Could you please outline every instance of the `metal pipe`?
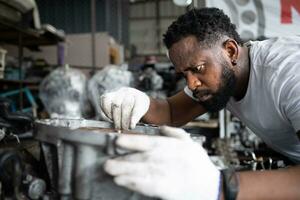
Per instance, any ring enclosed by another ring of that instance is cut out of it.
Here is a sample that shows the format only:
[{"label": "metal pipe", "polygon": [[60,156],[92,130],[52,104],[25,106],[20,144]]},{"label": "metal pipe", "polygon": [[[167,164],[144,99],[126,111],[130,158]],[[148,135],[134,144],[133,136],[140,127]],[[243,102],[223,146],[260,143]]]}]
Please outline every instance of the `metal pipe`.
[{"label": "metal pipe", "polygon": [[71,195],[72,193],[72,176],[74,161],[74,147],[71,145],[66,143],[62,143],[64,144],[63,149],[63,153],[62,162],[59,179],[59,193],[61,197],[67,197]]},{"label": "metal pipe", "polygon": [[18,56],[19,72],[19,91],[20,89],[19,98],[19,102],[20,110],[24,109],[23,108],[23,89],[22,91],[23,85],[23,79],[22,75],[23,71],[22,63],[23,57],[23,36],[21,32],[19,32],[18,35]]},{"label": "metal pipe", "polygon": [[224,138],[226,137],[226,130],[225,126],[226,128],[225,121],[225,110],[223,109],[219,111],[219,137],[223,139]]},{"label": "metal pipe", "polygon": [[161,35],[160,26],[161,22],[160,24],[161,20],[160,22],[160,11],[159,0],[157,0],[155,1],[156,15],[156,27],[157,47],[159,53],[161,53],[161,44],[160,39]]},{"label": "metal pipe", "polygon": [[95,172],[95,167],[97,160],[97,151],[93,146],[83,145],[81,144],[76,147],[76,155],[75,176],[75,199],[82,200],[86,200],[91,198],[92,184],[91,184],[93,180],[95,175],[94,170]]},{"label": "metal pipe", "polygon": [[198,0],[193,0],[193,6],[194,8],[198,8]]},{"label": "metal pipe", "polygon": [[122,43],[122,18],[123,20],[122,11],[122,1],[118,0],[117,3],[117,9],[118,25],[118,42],[121,43]]},{"label": "metal pipe", "polygon": [[91,47],[92,55],[91,53],[92,57],[92,69],[93,67],[92,73],[94,74],[96,70],[96,65],[95,48],[96,38],[95,40],[96,26],[96,2],[95,0],[91,0]]}]

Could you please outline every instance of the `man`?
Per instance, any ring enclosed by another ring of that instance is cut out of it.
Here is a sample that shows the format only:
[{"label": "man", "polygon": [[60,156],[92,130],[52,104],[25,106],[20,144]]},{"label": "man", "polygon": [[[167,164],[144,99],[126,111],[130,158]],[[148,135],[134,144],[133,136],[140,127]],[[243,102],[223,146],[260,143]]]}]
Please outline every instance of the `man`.
[{"label": "man", "polygon": [[[148,98],[145,94],[132,88],[123,88],[115,92],[109,93],[101,97],[101,106],[106,116],[114,121],[116,128],[121,129],[133,128],[140,119],[144,122],[153,124],[179,126],[184,124],[207,111],[216,111],[225,107],[241,120],[270,146],[275,150],[287,156],[296,163],[300,163],[300,144],[299,140],[300,120],[300,37],[290,37],[276,38],[260,42],[253,42],[243,45],[235,27],[221,10],[214,8],[204,8],[197,10],[192,10],[181,16],[171,24],[164,36],[164,42],[168,49],[169,57],[177,72],[183,74],[187,82],[187,87],[182,91],[166,100],[157,100]],[[132,136],[120,136],[117,142],[118,146],[136,151],[138,153],[106,161],[105,170],[114,177],[117,184],[148,195],[165,199],[283,199],[300,199],[300,167],[292,167],[282,170],[251,172],[238,172],[230,174],[233,178],[228,177],[226,172],[221,176],[219,171],[212,165],[203,149],[185,136],[184,130],[163,126],[160,131],[168,137]]]},{"label": "man", "polygon": [[149,92],[150,91],[156,91],[162,89],[163,84],[163,80],[161,76],[157,73],[155,65],[156,63],[156,57],[154,56],[150,56],[146,58],[145,63],[142,67],[142,73],[139,77],[138,79],[140,83],[139,84],[139,88],[140,86],[141,90]]}]

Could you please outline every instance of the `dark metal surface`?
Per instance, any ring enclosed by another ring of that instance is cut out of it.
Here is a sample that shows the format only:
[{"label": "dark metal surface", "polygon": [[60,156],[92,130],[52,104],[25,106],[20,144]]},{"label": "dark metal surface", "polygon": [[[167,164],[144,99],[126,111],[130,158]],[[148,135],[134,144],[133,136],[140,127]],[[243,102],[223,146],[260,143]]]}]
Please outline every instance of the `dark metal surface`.
[{"label": "dark metal surface", "polygon": [[[106,144],[107,139],[107,135],[116,136],[120,134],[116,129],[115,131],[113,124],[108,122],[103,121],[99,121],[79,119],[50,119],[48,120],[37,120],[35,123],[34,133],[34,137],[39,140],[49,143],[56,144],[61,140],[65,140],[70,142],[74,142],[83,143],[87,144],[100,146]],[[155,126],[143,124],[138,124],[136,128],[130,131],[123,131],[123,133],[129,133],[127,134],[136,133],[154,135],[159,135],[159,129]]]},{"label": "dark metal surface", "polygon": [[[78,119],[51,119],[47,120],[40,120],[35,122],[34,137],[44,143],[52,144],[57,148],[59,176],[58,179],[58,190],[60,198],[83,199],[116,199],[133,200],[152,199],[118,186],[112,181],[112,177],[105,173],[102,167],[105,161],[110,158],[124,154],[132,153],[116,147],[115,142],[117,136],[121,134],[113,128],[113,124],[108,122]],[[159,135],[159,129],[155,126],[139,124],[134,130],[125,132],[122,134],[144,134]],[[48,156],[48,162],[52,161]],[[51,165],[56,165],[52,163]]]}]

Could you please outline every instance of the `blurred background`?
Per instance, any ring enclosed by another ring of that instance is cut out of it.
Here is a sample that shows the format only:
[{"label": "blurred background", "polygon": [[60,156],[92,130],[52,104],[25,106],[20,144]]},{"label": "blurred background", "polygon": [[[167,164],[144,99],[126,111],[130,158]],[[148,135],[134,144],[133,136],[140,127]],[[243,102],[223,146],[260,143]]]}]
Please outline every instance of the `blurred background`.
[{"label": "blurred background", "polygon": [[[40,190],[34,190],[32,196],[28,185],[23,192],[28,199],[41,199],[49,189],[50,175],[45,178],[37,175],[46,167],[44,161],[47,154],[44,147],[44,160],[40,160],[40,144],[32,139],[33,121],[37,119],[76,119],[103,120],[99,103],[99,96],[105,92],[125,86],[137,88],[156,98],[165,99],[183,89],[186,84],[184,79],[176,73],[174,67],[167,57],[167,51],[162,41],[163,36],[169,25],[181,15],[193,8],[216,7],[223,9],[237,27],[237,31],[245,42],[251,40],[262,40],[273,37],[300,34],[300,0],[275,0],[271,1],[255,0],[50,0],[0,0],[0,156],[0,169],[9,168],[3,156],[11,155],[14,161],[16,154],[7,154],[7,150],[21,149],[35,156],[25,162],[30,166],[37,166],[33,162],[43,162],[39,170],[26,170],[30,176],[40,178],[27,180],[26,185],[37,184]],[[291,162],[270,149],[246,127],[226,110],[215,113],[208,113],[183,126],[192,136],[197,141],[205,146],[214,162],[221,168],[232,165],[241,169],[262,170],[285,167]],[[12,173],[4,175],[0,173],[0,183],[7,186],[0,189],[1,194],[16,195],[16,191],[6,185],[13,184]],[[29,139],[30,145],[24,146]]]}]

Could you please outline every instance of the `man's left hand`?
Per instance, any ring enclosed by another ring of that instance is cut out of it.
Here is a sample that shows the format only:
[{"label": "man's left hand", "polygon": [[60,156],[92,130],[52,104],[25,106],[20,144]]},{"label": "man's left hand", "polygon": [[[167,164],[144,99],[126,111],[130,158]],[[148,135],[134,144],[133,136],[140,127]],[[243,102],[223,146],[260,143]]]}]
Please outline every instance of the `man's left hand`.
[{"label": "man's left hand", "polygon": [[197,200],[201,199],[210,200],[214,200],[218,199],[220,184],[220,173],[212,163],[209,158],[205,150],[197,143],[193,142],[185,131],[181,129],[164,126],[161,129],[161,133],[169,137],[159,136],[135,135],[121,135],[116,142],[119,147],[130,150],[135,151],[135,153],[108,160],[104,166],[106,172],[113,176],[116,184],[138,192],[148,196],[171,200]]}]

